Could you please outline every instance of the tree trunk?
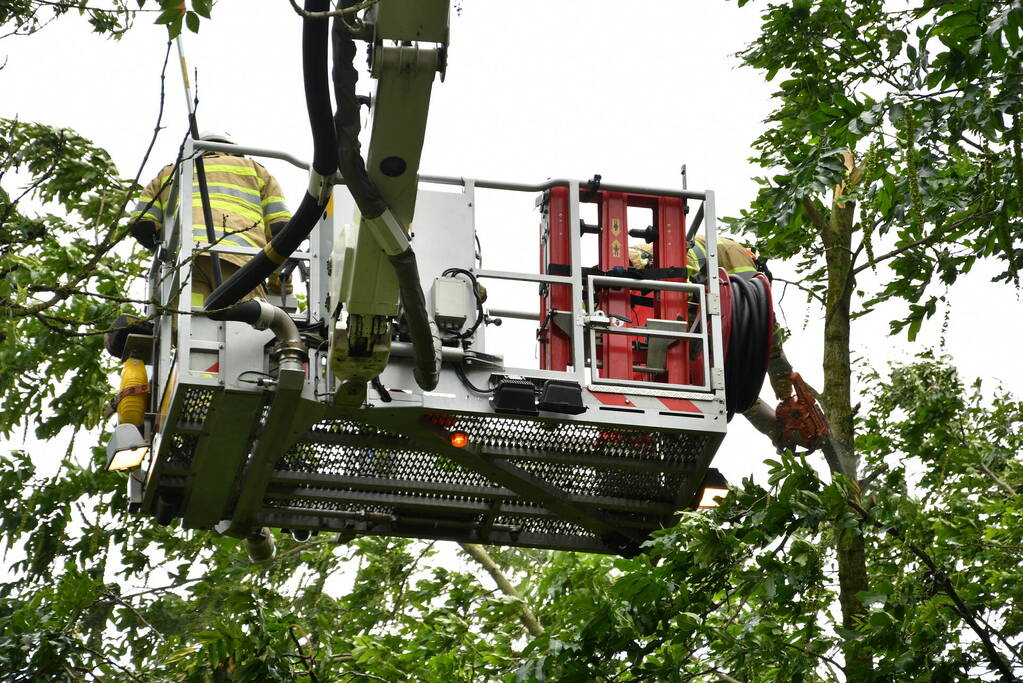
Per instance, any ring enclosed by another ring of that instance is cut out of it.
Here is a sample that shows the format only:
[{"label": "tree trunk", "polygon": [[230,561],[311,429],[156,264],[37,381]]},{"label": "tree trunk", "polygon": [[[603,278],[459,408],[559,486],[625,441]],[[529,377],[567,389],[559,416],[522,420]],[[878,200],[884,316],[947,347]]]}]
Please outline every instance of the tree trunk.
[{"label": "tree trunk", "polygon": [[[824,390],[822,396],[823,407],[831,428],[830,462],[839,464],[840,472],[853,484],[849,496],[859,505],[858,460],[854,447],[854,426],[851,399],[850,328],[851,301],[853,288],[852,230],[855,204],[850,201],[843,204],[834,203],[826,227],[822,232],[828,280],[824,337]],[[839,580],[839,597],[845,629],[854,630],[866,612],[857,594],[868,589],[864,540],[860,528],[843,529],[836,526],[835,535]],[[843,647],[847,680],[865,680],[872,668],[871,653],[854,641],[847,641]]]}]

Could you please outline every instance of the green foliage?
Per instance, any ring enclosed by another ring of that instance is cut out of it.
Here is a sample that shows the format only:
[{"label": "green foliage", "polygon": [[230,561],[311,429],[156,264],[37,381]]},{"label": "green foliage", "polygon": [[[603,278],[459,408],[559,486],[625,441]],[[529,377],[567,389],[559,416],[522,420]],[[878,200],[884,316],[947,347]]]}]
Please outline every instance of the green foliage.
[{"label": "green foliage", "polygon": [[[905,330],[914,339],[922,321],[933,314],[943,289],[971,269],[978,258],[997,257],[1004,266],[999,279],[1018,283],[1018,269],[1023,260],[1023,164],[1019,150],[1023,21],[1018,3],[974,0],[928,1],[902,10],[880,0],[811,0],[789,4],[773,4],[764,9],[761,35],[740,55],[745,64],[763,70],[768,79],[780,81],[766,131],[755,141],[756,162],[776,174],[760,180],[762,188],[753,206],[736,221],[736,227],[755,233],[766,256],[799,257],[806,285],[823,295],[820,237],[846,208],[859,207],[854,274],[886,263],[891,269],[878,290],[865,295],[861,312],[893,297],[909,302],[909,315],[892,323],[893,331]],[[856,168],[847,172],[839,153],[845,151],[855,154]]]},{"label": "green foliage", "polygon": [[[872,405],[862,423],[859,444],[877,477],[865,492],[862,511],[851,505],[847,481],[839,477],[825,484],[803,458],[786,453],[773,460],[767,488],[745,479],[711,514],[689,512],[676,527],[658,533],[643,556],[628,560],[556,554],[538,585],[539,616],[549,632],[532,643],[518,672],[520,680],[718,680],[719,672],[744,681],[832,680],[840,674],[840,644],[850,638],[870,649],[876,670],[863,680],[967,681],[998,673],[972,624],[976,624],[1018,676],[1023,670],[1019,649],[1023,626],[1018,610],[1023,574],[1018,558],[1023,546],[1023,469],[1017,455],[1023,451],[1023,404],[1003,393],[987,399],[979,384],[963,387],[948,360],[924,356],[918,363],[896,367],[889,378],[873,377]],[[872,590],[857,595],[867,611],[851,632],[844,629],[834,610],[838,588],[833,579],[835,527],[863,535]]]},{"label": "green foliage", "polygon": [[42,29],[52,21],[72,12],[85,17],[94,32],[117,39],[130,29],[139,15],[152,15],[154,23],[166,25],[171,38],[180,34],[184,24],[191,32],[198,32],[201,18],[210,19],[213,4],[212,0],[111,0],[100,4],[82,0],[12,0],[0,4],[0,26],[9,30],[0,37],[30,35]]},{"label": "green foliage", "polygon": [[[133,252],[116,248],[125,231],[118,224],[126,204],[138,186],[122,179],[106,152],[69,130],[0,118],[0,352],[0,435],[6,436],[27,418],[36,423],[39,438],[51,438],[67,426],[91,428],[99,423],[108,390],[106,386],[110,363],[102,357],[102,333],[128,300],[128,285],[142,274],[142,264]],[[39,208],[26,210],[27,201]]]},{"label": "green foliage", "polygon": [[[490,552],[519,586],[522,600],[493,593],[471,573],[455,568],[437,544],[369,537],[344,546],[323,535],[298,543],[278,534],[279,556],[266,566],[249,564],[239,543],[208,532],[167,528],[125,516],[124,475],[101,472],[101,450],[83,464],[66,452],[56,474],[41,476],[23,451],[0,457],[0,542],[11,557],[9,582],[0,585],[0,678],[15,680],[517,680],[811,681],[839,679],[844,642],[861,643],[872,655],[871,680],[966,681],[998,674],[997,662],[1023,674],[1021,587],[1023,405],[1004,394],[987,399],[979,386],[965,387],[946,360],[927,357],[884,376],[867,376],[874,389],[860,420],[856,445],[871,473],[861,499],[842,477],[824,483],[805,459],[786,453],[773,460],[767,485],[744,480],[713,513],[689,513],[649,542],[646,554],[630,559],[505,549]],[[766,256],[799,256],[810,288],[823,283],[821,234],[857,206],[856,272],[887,263],[894,277],[866,299],[864,308],[894,297],[909,301],[909,315],[897,324],[912,335],[937,306],[932,284],[950,285],[981,256],[999,257],[1010,281],[1018,265],[1023,183],[1020,122],[1021,13],[1014,4],[950,0],[895,12],[879,1],[805,0],[766,8],[764,31],[742,58],[780,81],[776,109],[757,145],[758,161],[775,173],[737,225],[756,233]],[[121,246],[117,222],[137,184],[122,179],[106,154],[70,131],[4,119],[0,163],[0,436],[33,419],[40,437],[98,423],[109,389],[97,334],[119,310],[140,263]],[[212,2],[196,0],[182,11],[177,0],[112,2],[102,11],[78,2],[46,3],[46,13],[86,13],[96,32],[117,36],[130,26],[136,4],[174,34],[209,17]],[[863,540],[870,588],[853,596],[864,609],[850,629],[836,613],[836,534]],[[20,0],[0,7],[0,23],[23,35],[39,29],[48,17],[33,0]],[[547,632],[531,640],[518,622],[523,605],[531,606]],[[841,152],[856,151],[856,169],[848,173]]]},{"label": "green foliage", "polygon": [[[918,362],[894,368],[889,378],[872,377],[878,384],[875,408],[864,420],[864,433],[859,444],[873,469],[882,473],[869,512],[873,525],[888,532],[878,537],[872,571],[894,634],[907,645],[901,667],[938,665],[940,671],[958,670],[960,678],[984,656],[975,634],[964,634],[962,609],[956,605],[944,581],[948,581],[968,609],[979,616],[980,625],[1018,673],[1023,664],[1019,652],[1023,623],[1018,608],[1022,595],[1019,554],[1023,548],[1023,469],[1018,457],[1023,450],[1023,404],[999,389],[986,392],[979,381],[964,386],[949,359],[923,354]],[[940,571],[935,571],[913,547],[923,549]],[[893,663],[892,676],[900,670]]]}]

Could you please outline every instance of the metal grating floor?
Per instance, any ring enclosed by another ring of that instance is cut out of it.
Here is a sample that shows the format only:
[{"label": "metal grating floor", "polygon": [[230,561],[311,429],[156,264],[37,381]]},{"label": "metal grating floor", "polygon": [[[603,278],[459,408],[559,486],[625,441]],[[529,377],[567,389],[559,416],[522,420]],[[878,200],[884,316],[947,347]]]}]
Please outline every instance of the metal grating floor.
[{"label": "metal grating floor", "polygon": [[[682,491],[705,470],[715,434],[671,431],[573,421],[489,415],[428,412],[408,407],[383,420],[384,411],[344,411],[310,403],[308,415],[338,415],[297,427],[302,436],[280,456],[262,490],[259,523],[279,527],[327,530],[353,534],[392,535],[601,552],[623,552],[623,537],[634,549],[651,531],[671,523]],[[208,436],[206,422],[229,397],[212,388],[192,386],[183,391],[173,428],[163,433],[162,473],[192,487],[196,474],[193,455]],[[436,436],[456,429],[468,435],[473,456],[540,487],[547,499],[536,497],[485,467],[476,468]],[[245,483],[238,478],[223,509],[229,515]],[[554,497],[581,514],[566,516]],[[264,429],[269,411],[264,404],[258,418]],[[244,456],[237,471],[244,473]]]}]

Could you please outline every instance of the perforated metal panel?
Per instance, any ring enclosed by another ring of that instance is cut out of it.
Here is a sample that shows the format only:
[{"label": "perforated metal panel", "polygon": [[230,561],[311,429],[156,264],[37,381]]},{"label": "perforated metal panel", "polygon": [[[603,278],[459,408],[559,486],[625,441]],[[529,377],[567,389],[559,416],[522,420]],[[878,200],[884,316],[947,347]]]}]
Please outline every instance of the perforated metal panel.
[{"label": "perforated metal panel", "polygon": [[178,417],[179,421],[186,423],[199,424],[203,423],[209,414],[212,403],[217,393],[217,389],[204,387],[191,387],[186,390],[182,407]]},{"label": "perforated metal panel", "polygon": [[[397,535],[622,553],[623,541],[608,538],[608,527],[635,541],[672,522],[683,491],[692,489],[692,478],[702,476],[716,435],[544,418],[453,413],[410,408],[397,411],[331,409],[301,398],[308,425],[276,461],[266,482],[257,518],[260,523],[284,527],[334,530],[350,534]],[[193,469],[193,457],[224,401],[238,400],[212,387],[184,386],[169,419],[175,427],[165,429],[161,468],[179,486],[190,482],[179,474]],[[467,433],[470,443],[464,451],[486,466],[473,467],[441,437],[455,430]],[[267,426],[269,400],[253,405],[255,424],[251,454]],[[496,471],[534,483],[537,497],[494,475]],[[230,517],[234,503],[226,499],[222,509]],[[569,515],[552,503],[556,500],[569,506]],[[239,493],[230,489],[223,494],[229,498]]]}]

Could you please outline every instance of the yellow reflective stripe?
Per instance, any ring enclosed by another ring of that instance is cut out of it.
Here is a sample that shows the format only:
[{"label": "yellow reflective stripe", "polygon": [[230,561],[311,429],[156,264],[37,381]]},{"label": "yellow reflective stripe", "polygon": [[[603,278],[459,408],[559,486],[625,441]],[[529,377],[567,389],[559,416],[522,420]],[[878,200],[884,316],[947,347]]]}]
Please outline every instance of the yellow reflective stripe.
[{"label": "yellow reflective stripe", "polygon": [[150,215],[155,218],[158,222],[162,221],[163,213],[163,204],[159,198],[154,199],[148,196],[142,195],[139,198],[130,216],[134,218],[139,215],[144,214]]},{"label": "yellow reflective stripe", "polygon": [[755,272],[756,268],[752,266],[738,266],[728,270],[729,274],[738,274],[746,272]]},{"label": "yellow reflective stripe", "polygon": [[143,206],[152,202],[153,206],[163,208],[163,203],[158,195],[154,200],[154,197],[143,194],[140,195],[138,200],[139,204]]},{"label": "yellow reflective stripe", "polygon": [[704,265],[706,261],[706,255],[704,250],[699,242],[694,242],[693,247],[688,251],[686,267],[690,277],[698,273]]},{"label": "yellow reflective stripe", "polygon": [[707,257],[707,254],[703,244],[697,241],[698,242],[694,242],[694,249],[697,253],[697,258],[702,261],[705,261]]},{"label": "yellow reflective stripe", "polygon": [[[260,175],[254,167],[220,163],[222,164],[206,164],[205,168],[208,176],[213,173],[233,174],[242,177],[255,178],[258,189],[261,193],[267,181]],[[209,182],[218,182],[215,178]]]},{"label": "yellow reflective stripe", "polygon": [[162,223],[163,212],[158,209],[154,206],[144,211],[140,208],[136,208],[128,217],[133,221],[138,220],[143,216],[147,216],[153,219],[158,223]]},{"label": "yellow reflective stripe", "polygon": [[[257,221],[262,218],[262,211],[259,205],[250,202],[244,199],[228,194],[216,192],[210,192],[211,205],[214,202],[219,202],[228,206],[237,206],[240,212],[247,211],[256,216],[255,220]],[[251,219],[253,216],[245,216]],[[193,205],[196,204],[194,199]],[[225,209],[230,211],[230,208]]]},{"label": "yellow reflective stripe", "polygon": [[255,177],[259,177],[254,167],[226,164],[212,164],[206,163],[205,168],[206,174],[218,172],[231,173],[242,176]]},{"label": "yellow reflective stripe", "polygon": [[[242,204],[239,200],[235,200],[229,197],[220,195],[214,195],[210,197],[210,203],[211,207],[225,212],[239,215],[257,225],[261,224],[263,219],[261,211],[254,210],[251,205]],[[201,208],[202,204],[200,199],[193,199],[193,207],[197,208]]]},{"label": "yellow reflective stripe", "polygon": [[242,193],[247,196],[252,196],[254,204],[260,202],[260,195],[259,191],[251,187],[217,180],[212,180],[208,182],[208,187],[211,192],[219,192],[221,187],[229,191],[233,190]]},{"label": "yellow reflective stripe", "polygon": [[275,264],[280,265],[285,262],[285,257],[280,254],[273,248],[271,243],[268,243],[262,248],[267,257]]},{"label": "yellow reflective stripe", "polygon": [[205,299],[205,294],[193,292],[191,295],[191,307],[196,308],[200,308],[204,307]]},{"label": "yellow reflective stripe", "polygon": [[280,212],[269,214],[264,217],[264,220],[268,226],[273,223],[278,222],[278,219],[288,219],[292,216],[289,211],[285,210]]},{"label": "yellow reflective stripe", "polygon": [[[221,228],[215,228],[214,233],[218,244],[232,244],[236,246],[250,246],[261,249],[262,245],[246,234],[246,231],[234,232],[228,232]],[[197,224],[193,226],[193,236],[197,242],[208,242],[205,225]]]}]

